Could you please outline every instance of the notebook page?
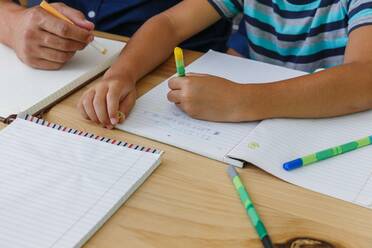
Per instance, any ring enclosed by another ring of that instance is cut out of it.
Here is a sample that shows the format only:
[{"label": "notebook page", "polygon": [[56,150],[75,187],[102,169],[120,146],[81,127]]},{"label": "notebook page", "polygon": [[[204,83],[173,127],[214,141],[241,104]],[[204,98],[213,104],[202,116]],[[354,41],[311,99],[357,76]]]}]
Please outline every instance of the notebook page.
[{"label": "notebook page", "polygon": [[[124,123],[118,126],[119,129],[169,144],[216,160],[223,161],[226,154],[244,138],[258,123],[218,123],[196,120],[189,117],[175,106],[167,100],[168,86],[166,80],[139,99],[129,117]],[[305,73],[297,71],[231,56],[212,51],[210,51],[186,68],[187,72],[205,73],[226,78],[236,82],[263,83],[302,75]]]},{"label": "notebook page", "polygon": [[289,172],[282,169],[282,163],[325,149],[363,138],[372,134],[371,124],[372,118],[372,111],[360,113],[336,118],[311,120],[278,119],[263,121],[229,155],[247,160],[277,177],[294,184],[308,189],[334,197],[363,206],[372,208],[372,145]]},{"label": "notebook page", "polygon": [[5,118],[12,114],[17,114],[27,110],[52,94],[57,92],[61,89],[80,77],[92,71],[96,71],[95,75],[104,70],[101,65],[109,62],[106,68],[123,48],[124,43],[100,38],[95,39],[108,49],[108,54],[102,55],[89,45],[82,51],[77,52],[73,59],[62,68],[56,71],[46,71],[33,69],[21,62],[13,51],[0,43],[0,73],[2,77],[0,84],[0,116]]},{"label": "notebook page", "polygon": [[47,247],[80,247],[92,234],[129,196],[159,164],[159,155],[121,147],[39,125],[22,119],[18,119],[0,133],[0,247],[42,248]]}]

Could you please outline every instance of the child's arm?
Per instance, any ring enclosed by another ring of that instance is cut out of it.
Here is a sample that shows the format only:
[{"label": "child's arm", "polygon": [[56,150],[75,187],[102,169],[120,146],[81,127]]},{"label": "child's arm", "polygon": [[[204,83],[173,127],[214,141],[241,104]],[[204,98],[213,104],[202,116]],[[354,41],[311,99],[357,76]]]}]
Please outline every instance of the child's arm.
[{"label": "child's arm", "polygon": [[135,85],[137,81],[167,59],[177,45],[188,38],[204,29],[218,20],[220,17],[216,10],[207,1],[193,0],[186,0],[163,13],[156,16],[147,21],[133,37],[129,42],[116,62],[105,74],[102,81],[85,92],[78,105],[78,107],[84,117],[98,123],[101,123],[110,128],[118,122],[117,114],[118,110],[127,115],[133,106],[135,99]]},{"label": "child's arm", "polygon": [[346,51],[344,64],[321,72],[270,84],[256,85],[241,85],[235,84],[225,79],[202,75],[194,75],[182,78],[174,78],[169,83],[171,91],[168,95],[169,100],[176,103],[181,108],[190,115],[195,118],[217,121],[248,121],[279,117],[312,118],[336,116],[366,110],[372,108],[372,26],[365,26],[352,31]]}]

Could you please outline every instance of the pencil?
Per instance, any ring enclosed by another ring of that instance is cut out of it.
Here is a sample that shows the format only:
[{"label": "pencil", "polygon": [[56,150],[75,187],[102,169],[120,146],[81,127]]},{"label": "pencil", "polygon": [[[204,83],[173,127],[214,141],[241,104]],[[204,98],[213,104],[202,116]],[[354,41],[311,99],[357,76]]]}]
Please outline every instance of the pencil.
[{"label": "pencil", "polygon": [[[58,11],[52,6],[45,1],[44,0],[40,3],[40,7],[44,9],[44,10],[58,18],[59,18],[73,25],[75,25],[73,22],[61,13]],[[93,40],[89,45],[90,45],[102,54],[104,55],[106,54],[108,50],[96,41]]]},{"label": "pencil", "polygon": [[179,77],[184,77],[185,75],[185,68],[184,63],[183,52],[181,48],[177,47],[174,50],[175,61],[176,65],[176,69]]},{"label": "pencil", "polygon": [[238,192],[240,199],[245,208],[247,214],[250,219],[251,223],[255,229],[262,243],[264,248],[273,248],[273,245],[266,229],[256,210],[250,197],[239,176],[237,172],[233,166],[229,165],[227,172],[232,180],[233,183],[237,192]]},{"label": "pencil", "polygon": [[324,160],[340,155],[345,153],[350,152],[355,150],[372,144],[372,136],[367,136],[367,137],[347,143],[337,146],[320,151],[291,161],[287,162],[283,164],[283,169],[289,171],[305,166]]}]

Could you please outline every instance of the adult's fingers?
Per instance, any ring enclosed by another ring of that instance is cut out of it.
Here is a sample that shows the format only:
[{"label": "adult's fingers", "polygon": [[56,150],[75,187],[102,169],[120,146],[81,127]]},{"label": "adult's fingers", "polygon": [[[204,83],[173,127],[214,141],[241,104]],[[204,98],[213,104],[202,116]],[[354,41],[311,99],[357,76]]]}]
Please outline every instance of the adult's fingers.
[{"label": "adult's fingers", "polygon": [[26,61],[27,64],[33,68],[37,69],[46,70],[56,70],[60,69],[63,65],[62,63],[55,62],[43,59],[39,59],[39,58],[37,59],[31,59],[28,61]]},{"label": "adult's fingers", "polygon": [[80,42],[68,39],[65,39],[45,31],[40,34],[40,46],[45,47],[46,47],[57,50],[67,52],[73,52],[84,49],[87,45],[87,43]]},{"label": "adult's fingers", "polygon": [[92,32],[73,24],[71,24],[54,16],[50,14],[45,14],[39,24],[40,28],[48,32],[56,35],[62,38],[69,39],[84,43],[86,44],[90,42],[94,39]]},{"label": "adult's fingers", "polygon": [[167,97],[170,102],[178,104],[179,103],[181,103],[181,91],[179,90],[172,90],[168,92]]},{"label": "adult's fingers", "polygon": [[62,64],[66,63],[68,61],[73,57],[75,53],[73,52],[64,52],[53,49],[42,47],[40,50],[39,56],[40,58],[48,61],[55,62]]},{"label": "adult's fingers", "polygon": [[81,27],[82,28],[89,30],[89,31],[94,30],[94,24],[86,19],[83,13],[78,10],[71,8],[66,5],[62,3],[56,3],[51,5],[62,14],[72,21],[75,24]]}]

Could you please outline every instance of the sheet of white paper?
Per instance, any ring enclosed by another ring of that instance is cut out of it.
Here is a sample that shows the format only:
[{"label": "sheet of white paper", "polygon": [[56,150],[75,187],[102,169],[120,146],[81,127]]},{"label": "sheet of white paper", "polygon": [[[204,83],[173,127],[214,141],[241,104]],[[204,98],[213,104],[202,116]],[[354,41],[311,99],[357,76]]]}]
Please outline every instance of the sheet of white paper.
[{"label": "sheet of white paper", "polygon": [[18,119],[0,133],[0,247],[14,248],[79,247],[129,196],[151,172],[159,162],[159,155],[117,146],[39,125],[22,119]]},{"label": "sheet of white paper", "polygon": [[108,49],[108,53],[104,56],[88,45],[84,50],[77,53],[71,61],[66,64],[63,68],[57,71],[46,71],[33,69],[20,61],[12,50],[0,44],[0,72],[1,76],[0,89],[0,116],[5,118],[12,114],[17,114],[26,110],[49,96],[83,75],[96,69],[100,65],[106,61],[111,59],[118,54],[123,47],[125,43],[99,38],[95,38],[98,42]]},{"label": "sheet of white paper", "polygon": [[299,186],[366,207],[372,208],[372,145],[289,172],[282,168],[283,163],[332,147],[353,141],[371,135],[372,111],[342,117],[326,119],[310,120],[276,119],[262,121],[229,155],[249,161],[268,172],[284,180]]},{"label": "sheet of white paper", "polygon": [[[138,100],[128,119],[122,124],[118,126],[119,129],[133,133],[169,144],[216,160],[223,161],[226,154],[238,144],[257,124],[256,122],[250,123],[218,123],[196,120],[189,117],[168,101],[166,96],[169,90],[167,85],[167,81],[165,81],[143,96]],[[187,67],[187,72],[204,73],[224,77],[233,81],[241,83],[261,83],[290,78],[302,75],[305,73],[241,58],[235,57],[212,51],[210,51]]]}]

